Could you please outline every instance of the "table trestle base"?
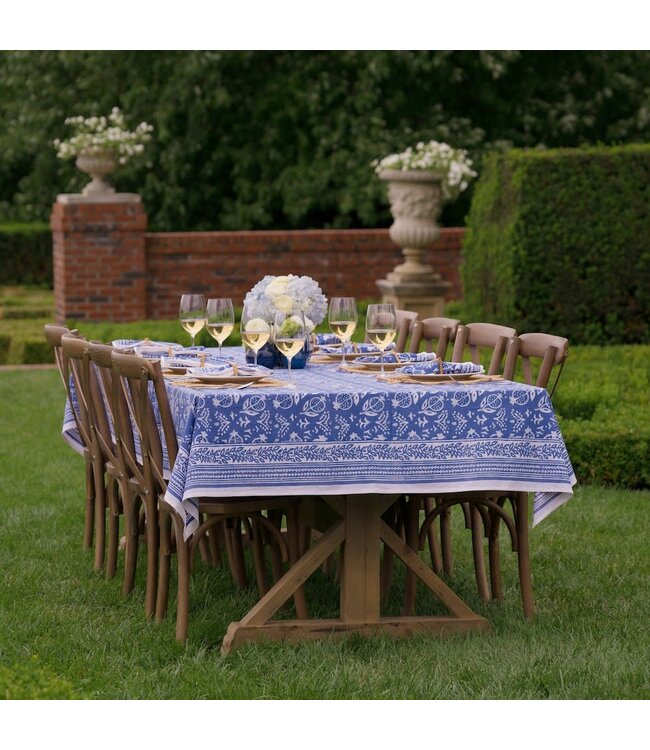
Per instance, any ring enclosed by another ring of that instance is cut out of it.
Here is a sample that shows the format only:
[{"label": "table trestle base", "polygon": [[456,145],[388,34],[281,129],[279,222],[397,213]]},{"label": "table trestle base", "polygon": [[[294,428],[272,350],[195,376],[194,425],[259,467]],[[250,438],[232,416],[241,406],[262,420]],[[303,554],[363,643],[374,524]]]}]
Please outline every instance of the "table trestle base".
[{"label": "table trestle base", "polygon": [[[231,623],[222,644],[222,653],[226,654],[244,642],[266,640],[296,641],[317,639],[354,633],[369,637],[382,634],[398,637],[422,633],[448,634],[490,630],[490,624],[486,619],[474,613],[419,557],[380,517],[393,500],[380,495],[359,495],[324,499],[324,503],[341,515],[239,622]],[[380,617],[380,556],[381,540],[405,565],[451,612],[451,616],[424,616]],[[341,574],[340,619],[318,619],[270,620],[274,615],[340,545],[343,561]]]}]

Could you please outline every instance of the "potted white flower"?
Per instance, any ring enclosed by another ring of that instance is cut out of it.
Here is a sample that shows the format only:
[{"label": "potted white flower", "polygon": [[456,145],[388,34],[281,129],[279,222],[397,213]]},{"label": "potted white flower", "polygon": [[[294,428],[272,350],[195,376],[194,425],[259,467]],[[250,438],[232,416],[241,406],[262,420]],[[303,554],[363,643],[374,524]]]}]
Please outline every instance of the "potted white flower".
[{"label": "potted white flower", "polygon": [[65,124],[73,128],[74,134],[66,140],[55,139],[54,143],[59,159],[76,158],[76,166],[83,172],[91,176],[92,180],[82,191],[84,195],[115,192],[114,188],[103,179],[117,168],[117,164],[126,164],[132,157],[143,153],[145,143],[151,139],[152,126],[143,121],[133,130],[127,130],[125,119],[119,108],[114,107],[108,117],[96,116],[85,118],[81,116],[70,117],[65,120]]},{"label": "potted white flower", "polygon": [[389,155],[372,163],[379,178],[388,182],[388,197],[394,222],[389,231],[391,239],[402,248],[406,262],[395,268],[394,273],[399,273],[401,281],[417,280],[432,270],[424,262],[424,248],[439,237],[437,222],[443,202],[454,199],[467,188],[476,175],[466,151],[462,149],[455,149],[445,143],[430,141],[418,143],[414,148],[410,147],[401,153]]}]

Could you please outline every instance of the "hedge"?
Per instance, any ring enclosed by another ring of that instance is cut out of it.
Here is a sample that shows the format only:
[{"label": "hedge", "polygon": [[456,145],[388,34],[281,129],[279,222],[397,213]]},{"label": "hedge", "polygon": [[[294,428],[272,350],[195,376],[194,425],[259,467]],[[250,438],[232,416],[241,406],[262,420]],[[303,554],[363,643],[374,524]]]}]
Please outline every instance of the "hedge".
[{"label": "hedge", "polygon": [[650,144],[614,147],[533,151],[512,150],[504,154],[492,154],[484,163],[471,205],[463,253],[464,308],[467,319],[511,324],[521,331],[541,330],[568,337],[571,343],[649,343],[650,337]]},{"label": "hedge", "polygon": [[0,285],[15,285],[22,284],[52,287],[53,283],[52,252],[52,238],[49,226],[43,222],[32,224],[10,224],[0,225]]},{"label": "hedge", "polygon": [[0,699],[11,700],[75,699],[85,696],[76,693],[72,685],[66,680],[59,677],[40,664],[40,660],[33,655],[29,660],[8,666],[0,665]]}]

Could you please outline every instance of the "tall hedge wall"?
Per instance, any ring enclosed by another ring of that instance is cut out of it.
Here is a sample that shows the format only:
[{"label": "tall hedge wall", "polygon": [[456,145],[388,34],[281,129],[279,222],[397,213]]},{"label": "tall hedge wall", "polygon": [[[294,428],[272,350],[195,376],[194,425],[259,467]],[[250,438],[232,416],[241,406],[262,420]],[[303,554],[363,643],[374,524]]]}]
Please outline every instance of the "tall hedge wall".
[{"label": "tall hedge wall", "polygon": [[52,254],[52,237],[49,225],[42,223],[32,224],[0,224],[0,285],[12,285],[25,284],[52,287],[53,281]]},{"label": "tall hedge wall", "polygon": [[650,144],[615,147],[529,151],[516,150],[488,157],[476,187],[468,219],[462,271],[466,318],[514,325],[519,331],[545,331],[568,337],[574,343],[650,343]]}]

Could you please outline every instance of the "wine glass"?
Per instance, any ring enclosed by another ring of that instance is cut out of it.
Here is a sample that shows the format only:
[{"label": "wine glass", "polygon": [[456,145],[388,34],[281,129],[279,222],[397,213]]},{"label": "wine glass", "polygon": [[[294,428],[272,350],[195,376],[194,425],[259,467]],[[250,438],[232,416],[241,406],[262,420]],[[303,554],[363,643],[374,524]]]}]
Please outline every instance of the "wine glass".
[{"label": "wine glass", "polygon": [[292,358],[305,346],[305,339],[308,334],[303,312],[298,310],[293,310],[288,312],[276,311],[274,322],[274,342],[277,348],[288,360],[288,371],[291,372],[291,364]]},{"label": "wine glass", "polygon": [[255,310],[250,305],[244,304],[240,323],[241,337],[244,345],[254,352],[254,364],[257,366],[258,351],[268,342],[271,334],[271,327],[267,321],[257,315]]},{"label": "wine glass", "polygon": [[355,297],[333,297],[330,301],[328,318],[330,327],[332,331],[342,342],[342,363],[345,364],[345,349],[346,343],[350,340],[356,329],[358,318]]},{"label": "wine glass", "polygon": [[228,298],[212,298],[208,300],[206,309],[207,319],[206,326],[209,334],[215,339],[218,344],[219,350],[219,356],[221,356],[223,343],[233,330],[235,321],[232,300]]},{"label": "wine glass", "polygon": [[180,323],[184,330],[190,334],[193,347],[195,343],[195,337],[205,325],[206,321],[206,304],[204,295],[200,294],[183,294],[180,301],[179,314]]},{"label": "wine glass", "polygon": [[374,344],[380,351],[381,373],[384,374],[384,351],[394,340],[396,336],[396,316],[393,304],[372,304],[368,306],[366,321],[366,333],[370,342]]}]

